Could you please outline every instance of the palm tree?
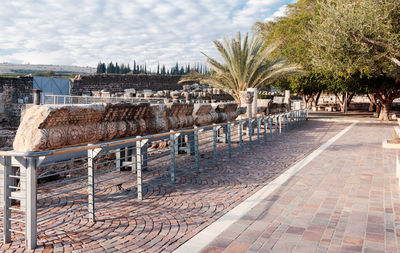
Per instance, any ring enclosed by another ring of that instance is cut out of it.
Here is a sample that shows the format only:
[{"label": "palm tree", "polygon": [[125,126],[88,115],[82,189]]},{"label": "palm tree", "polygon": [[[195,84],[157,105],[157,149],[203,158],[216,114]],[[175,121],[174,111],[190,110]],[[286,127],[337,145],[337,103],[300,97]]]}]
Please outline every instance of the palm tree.
[{"label": "palm tree", "polygon": [[277,47],[277,45],[272,45],[264,48],[263,43],[260,37],[254,36],[249,41],[248,32],[242,42],[240,31],[238,32],[237,39],[230,40],[226,38],[222,41],[214,40],[215,45],[222,57],[224,63],[221,63],[202,52],[207,58],[207,63],[210,68],[210,75],[203,75],[196,73],[192,73],[183,77],[179,82],[194,81],[204,84],[207,84],[224,90],[228,93],[240,104],[240,91],[244,91],[248,88],[260,87],[268,84],[277,79],[287,76],[300,73],[301,71],[298,65],[288,64],[285,59],[272,59],[271,54]]}]

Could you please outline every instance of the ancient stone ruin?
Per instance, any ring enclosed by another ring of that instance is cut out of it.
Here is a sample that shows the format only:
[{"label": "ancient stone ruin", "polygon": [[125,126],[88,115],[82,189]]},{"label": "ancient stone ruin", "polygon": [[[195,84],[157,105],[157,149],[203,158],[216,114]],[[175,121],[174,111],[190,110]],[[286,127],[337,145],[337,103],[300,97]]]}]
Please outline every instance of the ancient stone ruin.
[{"label": "ancient stone ruin", "polygon": [[48,150],[103,141],[107,141],[119,138],[164,132],[171,130],[200,126],[235,120],[241,111],[236,103],[214,104],[182,104],[176,103],[160,104],[140,103],[136,104],[126,103],[112,104],[70,105],[34,105],[25,111],[18,129],[13,146],[14,150],[23,152]]}]

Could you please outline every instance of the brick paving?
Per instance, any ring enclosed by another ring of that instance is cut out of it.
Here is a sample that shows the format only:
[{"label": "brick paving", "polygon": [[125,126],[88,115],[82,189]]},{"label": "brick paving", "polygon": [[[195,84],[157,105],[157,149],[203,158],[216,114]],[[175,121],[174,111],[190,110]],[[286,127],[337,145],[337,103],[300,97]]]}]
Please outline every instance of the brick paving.
[{"label": "brick paving", "polygon": [[[124,199],[96,212],[96,223],[90,223],[85,216],[49,230],[39,233],[37,252],[170,252],[179,247],[189,239],[285,171],[290,166],[303,158],[348,125],[347,123],[308,121],[300,127],[268,140],[267,144],[254,145],[252,149],[246,147],[243,154],[234,153],[233,158],[229,160],[225,152],[218,152],[218,166],[212,166],[212,159],[203,164],[199,175],[192,170],[176,170],[176,187],[172,186],[165,177],[148,178],[144,185],[144,201],[136,200],[136,191],[125,192],[110,188],[101,195],[106,198],[100,204],[108,204],[120,199]],[[253,238],[257,239],[251,244],[266,248],[269,245],[275,245],[274,240],[281,238],[274,234],[279,231],[292,241],[299,237],[306,236],[311,239],[315,238],[313,230],[303,224],[290,223],[303,208],[317,210],[324,193],[319,190],[308,192],[306,186],[319,181],[317,177],[309,181],[302,181],[294,186],[301,192],[288,192],[282,200],[280,195],[276,194],[262,206],[255,208],[251,217],[267,208],[273,201],[281,204],[274,208],[271,216],[261,223],[267,222],[268,226],[260,238],[258,232],[264,225],[257,221],[254,226],[252,220],[240,221],[247,225],[252,225],[251,229],[247,229],[240,223],[233,226],[237,231],[241,230],[239,237]],[[79,204],[78,200],[67,201],[61,195],[57,201],[64,203],[62,207],[49,208],[38,214],[43,217],[72,208]],[[347,156],[324,161],[319,170],[309,174],[317,176],[328,170],[331,163],[339,161],[354,165],[348,158],[350,153],[357,149],[355,145],[347,149]],[[0,252],[13,252],[24,251],[23,236],[13,235],[13,243],[0,245]],[[60,220],[67,220],[85,213],[79,209],[42,224],[41,229],[49,227]],[[326,204],[340,203],[338,198],[347,196],[342,192],[338,192]],[[227,247],[237,247],[244,250],[249,245],[236,240]],[[319,229],[328,218],[326,213],[321,212],[321,217],[316,217]],[[346,237],[349,247],[358,242],[354,237]],[[298,203],[294,200],[298,195],[307,200],[307,204]],[[343,224],[340,213],[347,205],[338,210],[337,223]],[[68,187],[80,187],[85,181],[68,185]],[[371,221],[371,231],[381,229]],[[377,241],[376,234],[371,232],[370,238]],[[380,202],[374,199],[373,206],[377,208]],[[353,183],[347,192],[352,190],[358,187]],[[372,181],[372,176],[366,176],[365,181]],[[336,181],[327,180],[326,187]],[[345,181],[337,178],[337,185]],[[121,171],[121,177],[130,177]],[[347,221],[350,214],[342,215]],[[389,158],[387,170],[392,166]],[[383,191],[376,191],[376,198]],[[380,217],[370,218],[377,222]],[[389,212],[393,205],[383,211]],[[366,151],[368,146],[368,140],[365,145]],[[311,200],[306,198],[312,196]]]},{"label": "brick paving", "polygon": [[400,234],[400,201],[399,188],[395,175],[395,157],[396,151],[382,148],[382,139],[393,138],[393,126],[389,125],[360,122],[308,164],[282,187],[273,193],[231,226],[204,248],[202,252],[350,252],[399,252]]}]

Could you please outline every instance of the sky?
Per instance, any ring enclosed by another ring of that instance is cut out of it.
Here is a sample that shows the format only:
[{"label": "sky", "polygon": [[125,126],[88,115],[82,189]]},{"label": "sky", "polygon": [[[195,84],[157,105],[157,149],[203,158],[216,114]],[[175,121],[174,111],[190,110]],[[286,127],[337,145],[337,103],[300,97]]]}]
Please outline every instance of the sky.
[{"label": "sky", "polygon": [[225,37],[235,37],[238,31],[244,33],[249,32],[256,21],[266,21],[284,15],[285,6],[295,0],[14,0],[1,0],[0,5],[0,62],[89,66],[95,67],[99,61],[108,63],[110,61],[132,65],[134,59],[138,62],[154,68],[158,63],[172,66],[177,62],[183,64],[205,63],[205,58],[201,51],[212,57],[217,57],[218,53],[214,47],[213,40]]}]

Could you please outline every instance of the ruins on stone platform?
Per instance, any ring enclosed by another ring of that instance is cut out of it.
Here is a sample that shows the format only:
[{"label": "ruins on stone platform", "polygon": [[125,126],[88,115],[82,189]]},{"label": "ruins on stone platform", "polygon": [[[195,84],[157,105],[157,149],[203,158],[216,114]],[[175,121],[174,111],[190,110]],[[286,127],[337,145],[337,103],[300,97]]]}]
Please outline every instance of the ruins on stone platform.
[{"label": "ruins on stone platform", "polygon": [[214,104],[204,104],[198,105],[190,104],[171,103],[158,105],[147,103],[132,104],[128,103],[113,104],[69,105],[34,105],[25,111],[20,125],[17,132],[13,146],[14,150],[23,152],[47,150],[111,140],[125,137],[151,134],[165,132],[169,130],[188,128],[195,126],[200,126],[229,121],[236,119],[240,112],[236,103]]}]

